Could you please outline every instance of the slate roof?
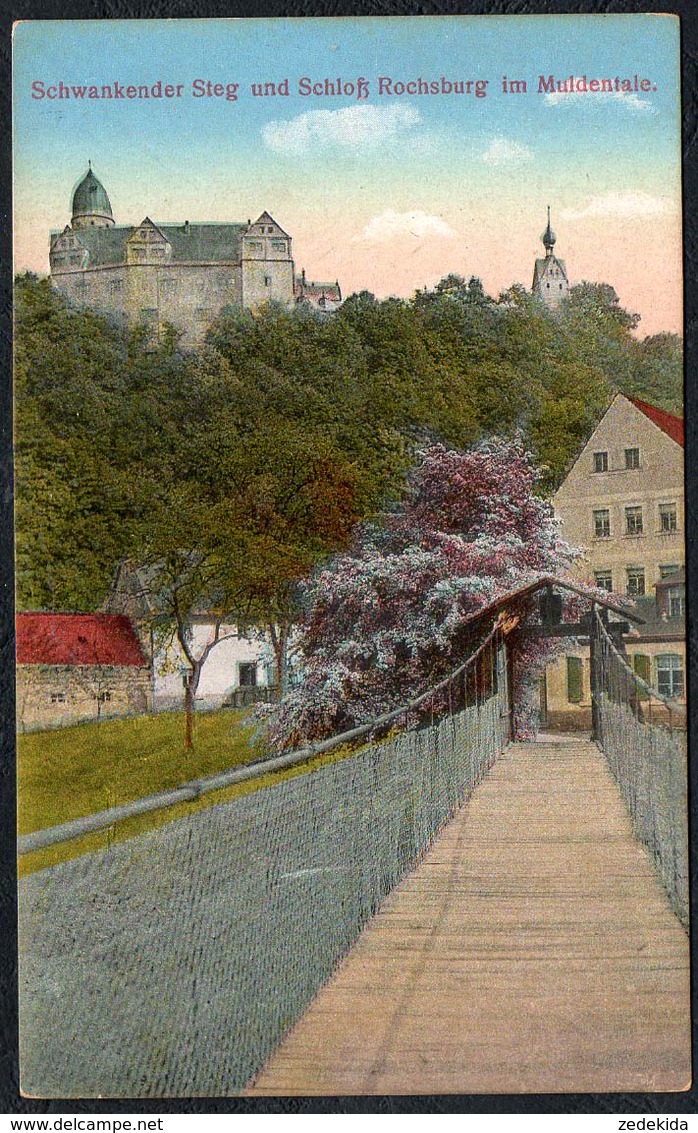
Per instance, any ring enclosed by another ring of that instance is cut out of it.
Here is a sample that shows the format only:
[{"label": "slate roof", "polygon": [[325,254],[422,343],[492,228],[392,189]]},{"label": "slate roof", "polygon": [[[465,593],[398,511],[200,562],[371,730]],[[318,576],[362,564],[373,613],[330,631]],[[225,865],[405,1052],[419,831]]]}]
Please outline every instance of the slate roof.
[{"label": "slate roof", "polygon": [[684,444],[684,420],[664,410],[633,397],[628,397],[629,401],[668,436],[683,448]]},{"label": "slate roof", "polygon": [[633,635],[642,640],[659,641],[682,641],[685,637],[685,617],[663,617],[658,610],[656,599],[652,596],[635,598],[634,609],[641,617],[645,623],[635,629]]},{"label": "slate roof", "polygon": [[[172,257],[169,263],[186,262],[200,262],[211,263],[237,261],[240,257],[239,246],[240,235],[246,231],[248,226],[243,223],[166,224],[152,221],[172,246]],[[117,226],[106,228],[88,227],[77,230],[76,234],[89,253],[88,267],[107,266],[125,263],[125,244],[141,226]],[[63,230],[52,234],[51,244],[61,234]]]},{"label": "slate roof", "polygon": [[41,612],[24,612],[16,615],[16,651],[18,664],[132,666],[140,667],[148,665],[131,623],[126,616],[106,614],[84,614]]}]

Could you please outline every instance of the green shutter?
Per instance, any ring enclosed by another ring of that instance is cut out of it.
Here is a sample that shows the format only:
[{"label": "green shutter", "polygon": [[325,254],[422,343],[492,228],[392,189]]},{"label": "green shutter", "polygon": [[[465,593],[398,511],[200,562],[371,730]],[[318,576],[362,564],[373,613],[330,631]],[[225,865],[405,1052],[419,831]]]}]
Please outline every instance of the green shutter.
[{"label": "green shutter", "polygon": [[580,703],[583,698],[583,662],[582,658],[571,656],[567,656],[567,698],[570,703]]},{"label": "green shutter", "polygon": [[[649,656],[635,653],[633,656],[633,668],[638,677],[649,685],[652,685],[652,672],[651,659]],[[647,699],[647,695],[643,690],[639,690],[639,695],[640,699]]]}]

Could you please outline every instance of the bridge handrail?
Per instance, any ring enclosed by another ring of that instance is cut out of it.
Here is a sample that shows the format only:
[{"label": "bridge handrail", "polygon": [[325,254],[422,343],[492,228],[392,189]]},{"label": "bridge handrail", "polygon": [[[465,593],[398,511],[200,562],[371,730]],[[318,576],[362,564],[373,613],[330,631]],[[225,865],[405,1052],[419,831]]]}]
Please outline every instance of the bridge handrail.
[{"label": "bridge handrail", "polygon": [[621,666],[632,679],[634,683],[651,697],[663,703],[670,711],[676,707],[675,699],[665,696],[641,678],[628,663],[626,659],[617,647],[607,629],[597,610],[594,615],[601,637],[612,652]]},{"label": "bridge handrail", "polygon": [[325,740],[276,757],[258,760],[190,781],[170,790],[156,793],[54,826],[19,836],[17,840],[17,854],[22,855],[106,829],[118,822],[143,814],[195,800],[202,795],[266,775],[271,772],[286,769],[363,737],[418,709],[459,677],[474,663],[496,636],[501,626],[500,615],[486,636],[475,651],[449,675],[411,701],[366,723]]}]

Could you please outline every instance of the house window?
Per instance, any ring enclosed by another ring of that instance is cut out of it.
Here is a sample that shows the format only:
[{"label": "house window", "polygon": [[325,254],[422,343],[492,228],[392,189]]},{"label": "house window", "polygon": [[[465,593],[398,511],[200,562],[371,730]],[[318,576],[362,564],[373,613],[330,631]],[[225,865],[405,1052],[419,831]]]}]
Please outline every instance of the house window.
[{"label": "house window", "polygon": [[667,564],[659,566],[660,580],[664,580],[679,572],[680,568],[679,564]]},{"label": "house window", "polygon": [[669,697],[679,697],[683,696],[684,686],[683,661],[681,656],[677,654],[663,654],[656,657],[656,672],[657,676],[656,685],[657,689],[661,695]]},{"label": "house window", "polygon": [[99,693],[98,697],[99,703],[105,703],[110,702],[112,698],[112,693],[110,690],[106,690]]},{"label": "house window", "polygon": [[239,663],[239,683],[240,687],[253,687],[257,685],[257,663]]},{"label": "house window", "polygon": [[272,283],[272,278],[268,275],[264,277],[264,283],[266,287],[270,287]]},{"label": "house window", "polygon": [[608,471],[608,452],[605,451],[601,452],[595,452],[593,455],[593,469],[595,473],[604,472]]},{"label": "house window", "polygon": [[271,246],[273,250],[284,253],[286,252],[286,240],[273,239],[271,242]]},{"label": "house window", "polygon": [[679,618],[685,616],[685,586],[673,586],[668,589],[668,609],[669,617],[674,618]]},{"label": "house window", "polygon": [[602,570],[594,572],[596,586],[605,590],[611,592],[613,588],[612,579],[612,572],[609,570]]},{"label": "house window", "polygon": [[638,506],[625,507],[626,534],[633,536],[641,535],[643,532],[643,525],[642,508]]},{"label": "house window", "polygon": [[640,455],[639,448],[625,448],[625,469],[638,469],[640,466]]},{"label": "house window", "polygon": [[50,701],[52,704],[57,703],[64,703],[66,699],[65,693],[60,692],[50,694]]},{"label": "house window", "polygon": [[660,530],[662,533],[675,532],[677,529],[677,510],[675,502],[666,504],[661,504],[659,508],[660,522]]},{"label": "house window", "polygon": [[636,597],[645,595],[645,574],[644,567],[640,566],[627,567],[626,575],[627,579],[626,592],[628,596]]},{"label": "house window", "polygon": [[594,534],[596,538],[605,538],[610,536],[610,511],[607,509],[593,510]]},{"label": "house window", "polygon": [[566,658],[567,668],[567,698],[569,703],[579,704],[583,698],[583,659],[575,656],[569,656]]}]

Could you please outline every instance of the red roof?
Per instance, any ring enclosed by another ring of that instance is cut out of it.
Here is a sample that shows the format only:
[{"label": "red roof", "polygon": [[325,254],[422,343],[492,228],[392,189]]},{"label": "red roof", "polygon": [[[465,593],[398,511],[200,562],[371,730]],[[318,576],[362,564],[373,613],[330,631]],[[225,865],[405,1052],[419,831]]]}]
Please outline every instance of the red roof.
[{"label": "red roof", "polygon": [[684,447],[684,420],[666,411],[630,396],[631,403],[637,408],[673,440],[682,447]]},{"label": "red roof", "polygon": [[76,665],[143,666],[147,664],[131,622],[124,615],[51,613],[17,613],[16,622],[17,664]]}]

